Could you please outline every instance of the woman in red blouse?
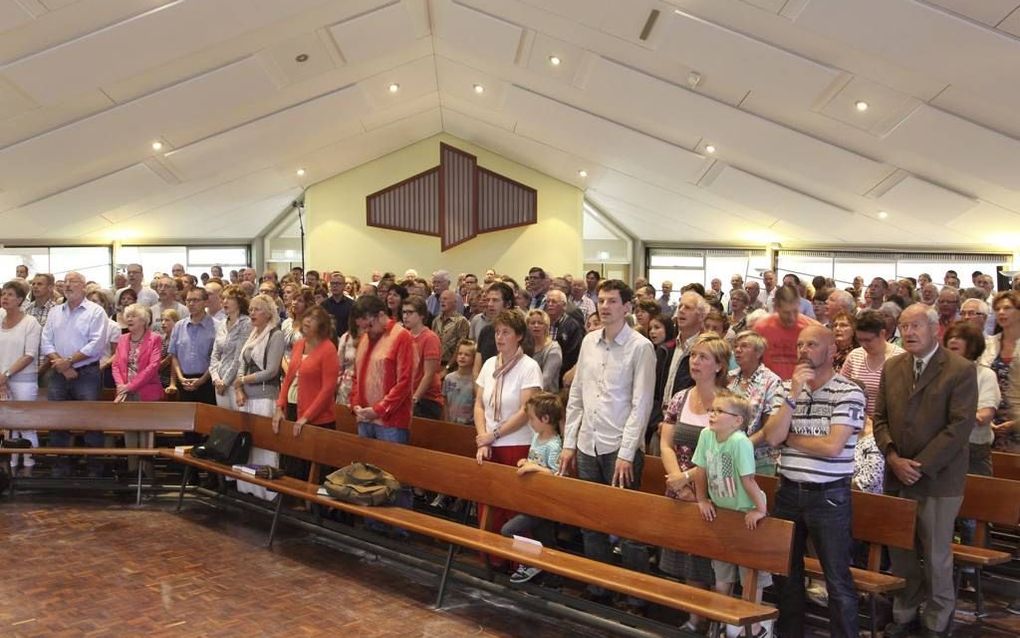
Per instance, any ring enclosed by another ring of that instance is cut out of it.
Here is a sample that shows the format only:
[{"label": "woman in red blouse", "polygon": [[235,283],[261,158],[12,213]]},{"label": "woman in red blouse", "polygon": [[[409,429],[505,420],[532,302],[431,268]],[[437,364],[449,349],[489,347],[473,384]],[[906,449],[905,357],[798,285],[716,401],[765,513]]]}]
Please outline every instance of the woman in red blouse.
[{"label": "woman in red blouse", "polygon": [[291,354],[289,367],[281,388],[273,421],[273,431],[278,434],[280,421],[284,419],[289,389],[295,378],[299,379],[297,403],[297,419],[294,424],[293,435],[297,437],[306,423],[335,430],[334,403],[339,367],[336,347],[330,338],[331,325],[329,315],[321,307],[315,306],[303,315],[301,330],[302,338],[295,342]]}]

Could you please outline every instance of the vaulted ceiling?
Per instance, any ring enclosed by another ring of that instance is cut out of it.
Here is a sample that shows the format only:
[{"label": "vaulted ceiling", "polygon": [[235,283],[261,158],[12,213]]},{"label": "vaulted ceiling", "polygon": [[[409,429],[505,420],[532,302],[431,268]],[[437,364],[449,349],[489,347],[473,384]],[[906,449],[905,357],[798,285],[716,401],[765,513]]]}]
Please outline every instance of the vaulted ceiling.
[{"label": "vaulted ceiling", "polygon": [[1020,237],[1020,0],[162,0],[0,0],[0,240],[101,241],[141,239],[249,239],[261,233],[307,185],[444,130],[585,189],[587,197],[637,238],[654,241],[1012,247]]}]

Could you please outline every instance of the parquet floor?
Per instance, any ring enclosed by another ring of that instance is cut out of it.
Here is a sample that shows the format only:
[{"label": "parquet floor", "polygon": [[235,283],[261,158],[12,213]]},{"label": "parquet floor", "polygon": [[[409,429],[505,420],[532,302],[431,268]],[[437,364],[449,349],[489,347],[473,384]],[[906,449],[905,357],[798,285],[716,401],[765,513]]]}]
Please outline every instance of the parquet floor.
[{"label": "parquet floor", "polygon": [[177,516],[168,504],[150,504],[141,510],[100,500],[49,500],[34,496],[0,505],[0,535],[3,551],[0,574],[0,636],[15,638],[101,636],[191,637],[284,636],[325,636],[454,638],[464,636],[603,636],[595,630],[519,609],[499,598],[489,599],[454,585],[441,612],[429,608],[435,593],[433,578],[356,552],[337,551],[297,531],[283,531],[273,552],[264,549],[267,518],[233,511],[218,512],[195,504]]},{"label": "parquet floor", "polygon": [[[442,612],[430,608],[436,590],[434,577],[354,549],[342,550],[325,545],[295,528],[282,527],[273,551],[263,549],[268,521],[264,515],[192,504],[179,516],[169,501],[149,501],[141,510],[103,498],[85,499],[34,494],[0,502],[0,638],[140,636],[152,637],[323,636],[459,638],[463,636],[549,638],[565,636],[604,637],[600,631],[521,608],[508,599],[474,591],[454,582]],[[989,597],[990,617],[980,626],[959,615],[954,635],[967,638],[1020,636],[1020,618],[1002,612],[1002,596]],[[825,630],[810,630],[813,637],[826,636]],[[961,600],[961,611],[973,606]]]}]

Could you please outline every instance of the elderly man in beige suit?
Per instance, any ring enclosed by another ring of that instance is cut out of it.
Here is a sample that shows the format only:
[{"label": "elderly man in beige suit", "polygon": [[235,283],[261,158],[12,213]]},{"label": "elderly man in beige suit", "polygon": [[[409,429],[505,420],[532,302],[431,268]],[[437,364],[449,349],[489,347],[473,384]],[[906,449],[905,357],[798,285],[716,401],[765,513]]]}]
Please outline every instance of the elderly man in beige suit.
[{"label": "elderly man in beige suit", "polygon": [[[899,316],[899,327],[907,353],[889,359],[885,364],[874,416],[874,431],[876,442],[886,458],[886,494],[912,499],[918,502],[915,546],[913,550],[890,550],[893,573],[906,578],[906,587],[895,596],[893,610],[894,622],[887,626],[884,635],[888,638],[911,635],[944,636],[949,634],[955,602],[951,545],[955,520],[962,502],[968,462],[968,439],[975,422],[977,395],[976,371],[973,364],[941,347],[938,341],[939,318],[934,308],[914,303]],[[918,611],[923,601],[923,614]]]}]

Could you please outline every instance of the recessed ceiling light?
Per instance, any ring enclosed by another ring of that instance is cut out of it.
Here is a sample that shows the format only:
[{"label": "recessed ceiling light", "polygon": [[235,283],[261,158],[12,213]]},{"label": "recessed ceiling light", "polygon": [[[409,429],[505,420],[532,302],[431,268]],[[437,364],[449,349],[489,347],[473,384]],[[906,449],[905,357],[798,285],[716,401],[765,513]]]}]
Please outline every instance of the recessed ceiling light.
[{"label": "recessed ceiling light", "polygon": [[474,84],[473,89],[476,94],[480,94],[484,93],[485,89],[482,85],[478,84]]},{"label": "recessed ceiling light", "polygon": [[395,93],[399,91],[400,85],[397,83],[391,83],[388,87],[389,92],[391,93]]},{"label": "recessed ceiling light", "polygon": [[855,102],[855,107],[857,111],[862,112],[868,110],[869,106],[868,102],[860,101]]},{"label": "recessed ceiling light", "polygon": [[151,146],[153,150],[158,151],[162,149],[163,148],[163,144],[162,142],[157,140],[157,141],[152,142]]},{"label": "recessed ceiling light", "polygon": [[301,63],[305,62],[309,59],[309,55],[305,53],[301,53],[295,57],[295,61],[299,63]]},{"label": "recessed ceiling light", "polygon": [[561,59],[557,56],[553,55],[548,58],[550,64],[554,66],[557,66],[561,64]]},{"label": "recessed ceiling light", "polygon": [[885,219],[888,217],[888,213],[885,211],[878,211],[877,215],[879,219]]},{"label": "recessed ceiling light", "polygon": [[583,178],[586,178],[588,174],[586,170],[582,169],[578,171],[578,175]]},{"label": "recessed ceiling light", "polygon": [[709,144],[705,146],[705,151],[709,154],[713,154],[716,152],[716,148],[713,144]]},{"label": "recessed ceiling light", "polygon": [[305,175],[306,173],[305,169],[301,168],[298,168],[296,172],[297,176],[301,177]]}]

